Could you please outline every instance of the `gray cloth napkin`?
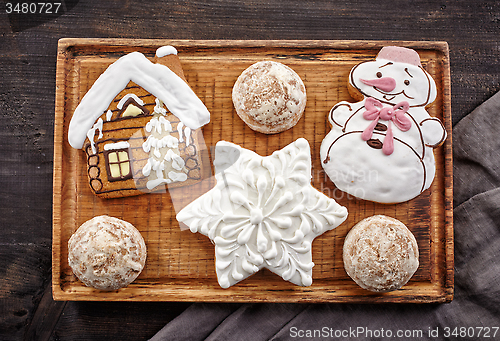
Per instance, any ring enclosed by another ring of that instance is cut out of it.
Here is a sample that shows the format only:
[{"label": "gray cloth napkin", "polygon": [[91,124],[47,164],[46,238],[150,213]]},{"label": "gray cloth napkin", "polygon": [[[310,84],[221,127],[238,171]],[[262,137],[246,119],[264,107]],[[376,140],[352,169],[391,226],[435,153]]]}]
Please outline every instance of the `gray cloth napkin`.
[{"label": "gray cloth napkin", "polygon": [[[500,339],[500,248],[500,93],[497,93],[458,123],[453,129],[454,167],[454,202],[455,254],[455,299],[449,304],[380,304],[376,305],[340,304],[215,304],[195,303],[159,331],[151,340],[252,340],[319,340],[324,339],[389,340],[420,339],[426,340],[449,339]],[[398,331],[404,332],[401,338],[397,336]]]}]

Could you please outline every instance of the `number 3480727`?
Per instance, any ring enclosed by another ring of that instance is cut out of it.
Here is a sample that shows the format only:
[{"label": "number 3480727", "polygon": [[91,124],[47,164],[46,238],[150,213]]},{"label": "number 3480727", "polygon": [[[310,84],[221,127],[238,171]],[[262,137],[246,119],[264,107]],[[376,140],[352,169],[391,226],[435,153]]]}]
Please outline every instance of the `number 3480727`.
[{"label": "number 3480727", "polygon": [[13,13],[16,14],[55,14],[59,12],[62,3],[58,2],[32,2],[16,3],[6,2],[6,13],[9,14]]}]

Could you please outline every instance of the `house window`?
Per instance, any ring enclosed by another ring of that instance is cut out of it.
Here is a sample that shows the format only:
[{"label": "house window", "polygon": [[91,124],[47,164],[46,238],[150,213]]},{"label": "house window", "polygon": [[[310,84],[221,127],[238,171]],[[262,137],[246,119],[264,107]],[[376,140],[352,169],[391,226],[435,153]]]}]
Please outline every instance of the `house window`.
[{"label": "house window", "polygon": [[142,101],[135,95],[130,94],[123,97],[118,104],[117,107],[120,110],[118,114],[118,118],[136,117],[142,115],[149,115],[149,110],[144,107]]},{"label": "house window", "polygon": [[133,117],[138,116],[144,114],[143,110],[133,104],[129,104],[123,112],[122,115],[122,117]]},{"label": "house window", "polygon": [[126,149],[122,149],[118,150],[109,150],[105,153],[108,178],[109,181],[115,181],[126,180],[132,177],[132,173],[131,164],[128,152]]}]

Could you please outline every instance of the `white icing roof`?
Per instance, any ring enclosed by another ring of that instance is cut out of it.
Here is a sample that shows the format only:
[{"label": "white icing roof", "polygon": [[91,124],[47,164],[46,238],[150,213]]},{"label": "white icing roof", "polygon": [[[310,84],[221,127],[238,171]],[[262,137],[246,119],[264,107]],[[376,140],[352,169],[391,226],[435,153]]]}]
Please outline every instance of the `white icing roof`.
[{"label": "white icing roof", "polygon": [[166,55],[170,55],[172,54],[177,55],[177,51],[174,47],[169,45],[170,46],[163,46],[157,49],[156,54],[156,56],[160,58],[166,56]]},{"label": "white icing roof", "polygon": [[192,90],[189,85],[166,66],[153,63],[142,54],[138,52],[133,52],[122,57],[108,67],[100,76],[85,95],[76,109],[70,122],[68,134],[68,140],[71,146],[78,149],[82,148],[87,132],[98,118],[105,112],[109,105],[131,80],[162,101],[172,114],[179,118],[184,125],[192,129],[196,129],[210,122],[210,113],[203,103]]}]

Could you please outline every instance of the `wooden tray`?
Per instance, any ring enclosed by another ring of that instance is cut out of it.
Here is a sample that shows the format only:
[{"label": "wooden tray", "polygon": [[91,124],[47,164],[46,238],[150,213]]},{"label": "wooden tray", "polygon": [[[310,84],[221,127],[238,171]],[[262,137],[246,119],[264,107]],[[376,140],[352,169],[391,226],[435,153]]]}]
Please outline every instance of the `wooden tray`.
[{"label": "wooden tray", "polygon": [[[53,296],[55,300],[263,302],[447,302],[453,299],[453,286],[452,157],[449,52],[446,42],[327,41],[197,41],[175,40],[77,39],[63,39],[59,41],[56,81],[53,224]],[[100,199],[93,195],[88,185],[84,151],[72,149],[67,141],[68,124],[79,101],[104,69],[123,54],[139,51],[152,58],[157,48],[164,45],[176,46],[188,82],[211,112],[211,122],[203,128],[205,143],[210,150],[219,140],[231,141],[265,156],[301,137],[309,139],[313,161],[313,185],[349,209],[348,220],[336,229],[316,238],[313,244],[313,284],[309,287],[295,286],[265,269],[228,289],[220,288],[216,279],[214,263],[214,247],[206,236],[181,230],[175,218],[175,213],[215,184],[211,177],[192,188],[119,199]],[[325,175],[320,164],[319,151],[321,141],[330,129],[327,115],[332,106],[343,99],[354,102],[347,92],[347,76],[352,66],[362,61],[374,59],[381,46],[396,45],[412,48],[419,52],[424,66],[437,82],[438,96],[429,113],[443,121],[449,136],[444,145],[436,150],[437,174],[431,188],[410,202],[394,205],[385,205],[354,199],[337,190]],[[358,287],[345,273],[342,260],[343,241],[350,228],[361,219],[375,214],[385,214],[403,221],[415,235],[420,248],[420,267],[409,283],[400,290],[383,294],[372,293]],[[67,242],[71,235],[85,221],[103,213],[130,221],[144,236],[148,251],[146,266],[136,281],[127,287],[116,291],[105,292],[86,287],[73,274],[67,262]],[[240,73],[251,64],[261,60],[275,60],[292,67],[301,77],[306,85],[308,97],[304,116],[294,128],[279,134],[268,136],[250,130],[235,113],[231,97],[232,86]]]}]

